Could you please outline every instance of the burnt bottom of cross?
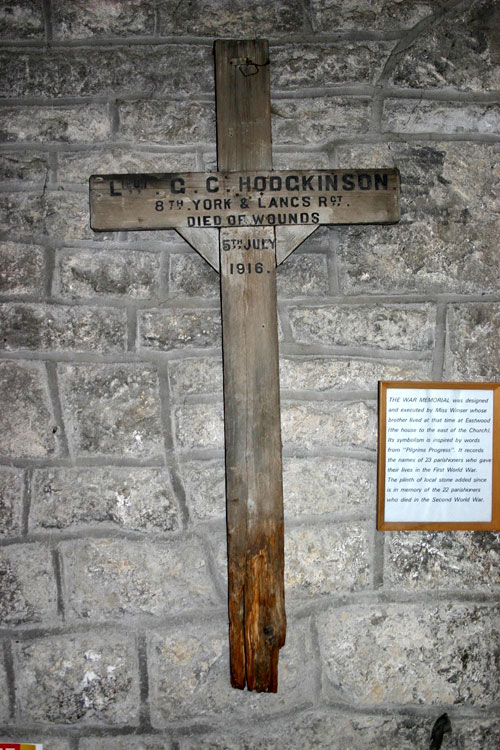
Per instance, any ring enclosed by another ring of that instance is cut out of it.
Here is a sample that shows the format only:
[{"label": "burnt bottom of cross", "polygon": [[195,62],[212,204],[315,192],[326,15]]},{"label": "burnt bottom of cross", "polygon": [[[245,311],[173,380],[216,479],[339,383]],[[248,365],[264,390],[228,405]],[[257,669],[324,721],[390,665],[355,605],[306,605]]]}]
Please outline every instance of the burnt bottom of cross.
[{"label": "burnt bottom of cross", "polygon": [[235,556],[230,533],[228,537],[229,609],[231,654],[230,659],[231,685],[242,690],[246,685],[248,689],[263,692],[278,692],[278,667],[279,649],[285,644],[286,620],[282,591],[283,569],[283,525],[267,533],[262,529],[265,536],[260,541],[260,549],[253,554],[248,549],[245,557]]}]

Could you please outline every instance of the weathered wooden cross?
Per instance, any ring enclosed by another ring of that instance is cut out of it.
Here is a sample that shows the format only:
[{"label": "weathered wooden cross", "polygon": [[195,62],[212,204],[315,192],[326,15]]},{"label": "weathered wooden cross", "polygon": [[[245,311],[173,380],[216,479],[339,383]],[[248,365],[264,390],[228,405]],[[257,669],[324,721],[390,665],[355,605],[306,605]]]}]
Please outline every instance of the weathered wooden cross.
[{"label": "weathered wooden cross", "polygon": [[206,173],[135,174],[95,176],[90,178],[91,227],[98,231],[175,229],[220,273],[223,339],[230,660],[231,683],[235,688],[277,692],[278,653],[285,641],[283,500],[279,392],[276,268],[320,224],[389,223],[399,221],[399,177],[396,169],[272,171],[271,120],[268,44],[265,40],[215,42],[218,172]]}]

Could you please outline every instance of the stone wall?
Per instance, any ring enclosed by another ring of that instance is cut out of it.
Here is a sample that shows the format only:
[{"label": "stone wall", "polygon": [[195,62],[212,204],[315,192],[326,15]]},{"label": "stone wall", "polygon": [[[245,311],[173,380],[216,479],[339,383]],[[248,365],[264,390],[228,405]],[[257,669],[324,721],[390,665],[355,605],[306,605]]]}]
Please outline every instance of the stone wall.
[{"label": "stone wall", "polygon": [[[434,720],[446,710],[453,726],[442,748],[494,750],[500,745],[498,658],[499,535],[491,533],[380,533],[375,530],[377,380],[498,380],[500,372],[499,158],[500,6],[495,0],[275,0],[43,0],[5,0],[0,13],[3,100],[0,109],[2,187],[0,409],[1,584],[0,739],[44,741],[45,750],[110,750],[403,749],[427,748]],[[216,165],[212,42],[216,37],[270,37],[275,168],[397,167],[402,178],[402,220],[398,226],[321,227],[278,271],[286,528],[287,646],[281,651],[279,694],[261,695],[231,690],[228,677],[220,327],[217,275],[174,231],[94,234],[89,227],[88,176],[94,172],[208,170]]]}]

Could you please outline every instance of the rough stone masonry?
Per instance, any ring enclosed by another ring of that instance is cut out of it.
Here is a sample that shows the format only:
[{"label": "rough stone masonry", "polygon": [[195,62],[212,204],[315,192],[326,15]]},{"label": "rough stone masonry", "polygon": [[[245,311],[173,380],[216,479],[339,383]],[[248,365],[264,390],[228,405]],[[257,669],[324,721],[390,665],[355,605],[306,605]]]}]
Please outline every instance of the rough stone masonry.
[{"label": "rough stone masonry", "polygon": [[[496,750],[499,744],[499,534],[375,532],[377,380],[499,380],[500,368],[499,196],[500,192],[500,5],[494,0],[278,0],[272,4],[250,0],[72,0],[5,0],[0,11],[2,81],[0,162],[3,175],[0,277],[0,435],[1,589],[0,740],[35,740],[51,750],[256,750],[317,748],[407,750],[428,747],[433,723],[446,711],[452,724],[442,748]],[[287,645],[281,652],[279,694],[257,695],[231,690],[228,677],[221,352],[218,277],[174,232],[92,234],[89,224],[87,181],[92,172],[205,171],[216,167],[212,45],[215,37],[269,37],[271,43],[274,167],[292,169],[394,166],[402,173],[402,223],[394,226],[323,227],[278,270],[286,540]]]}]

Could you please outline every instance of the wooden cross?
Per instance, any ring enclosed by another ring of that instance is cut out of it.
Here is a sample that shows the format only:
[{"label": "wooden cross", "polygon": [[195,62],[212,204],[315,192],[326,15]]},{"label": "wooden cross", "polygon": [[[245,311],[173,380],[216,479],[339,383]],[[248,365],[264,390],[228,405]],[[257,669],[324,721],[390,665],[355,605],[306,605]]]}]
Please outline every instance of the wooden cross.
[{"label": "wooden cross", "polygon": [[399,177],[396,169],[272,171],[271,119],[268,44],[266,40],[236,41],[220,40],[215,43],[218,172],[208,173],[137,174],[94,176],[90,178],[91,227],[97,231],[175,228],[220,274],[223,341],[230,664],[231,684],[236,688],[270,692],[277,692],[278,654],[285,641],[284,554],[281,435],[280,430],[276,268],[319,224],[388,223],[399,221]]}]

